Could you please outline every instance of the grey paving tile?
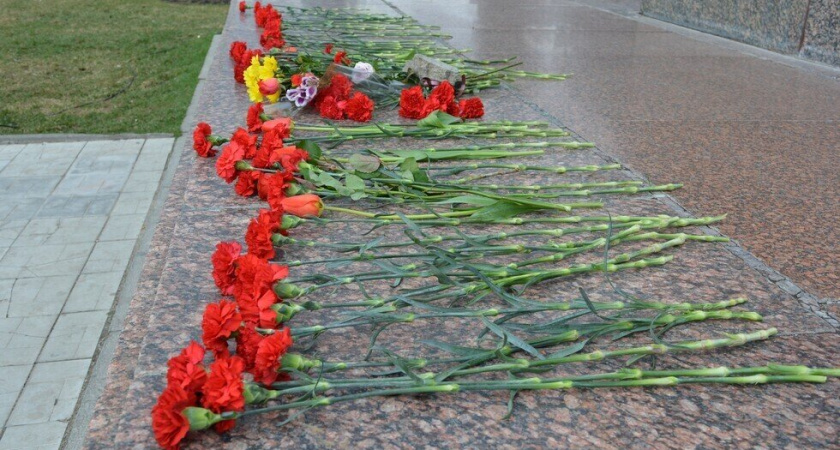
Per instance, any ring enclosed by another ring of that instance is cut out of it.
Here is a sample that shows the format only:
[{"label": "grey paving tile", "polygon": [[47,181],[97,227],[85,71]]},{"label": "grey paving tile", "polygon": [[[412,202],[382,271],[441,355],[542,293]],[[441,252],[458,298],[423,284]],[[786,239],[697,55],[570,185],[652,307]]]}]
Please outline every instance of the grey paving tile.
[{"label": "grey paving tile", "polygon": [[10,318],[45,316],[55,317],[59,314],[72,288],[77,276],[75,274],[63,276],[20,278],[14,280],[13,285],[9,291],[9,305],[5,315]]},{"label": "grey paving tile", "polygon": [[98,215],[107,215],[111,210],[118,196],[115,192],[111,194],[74,197],[51,196],[47,199],[38,213],[36,217],[72,217]]},{"label": "grey paving tile", "polygon": [[145,142],[142,151],[134,167],[134,171],[162,171],[172,150],[174,139],[150,139]]},{"label": "grey paving tile", "polygon": [[8,427],[0,440],[0,450],[50,450],[59,448],[67,426],[67,422],[48,422],[37,424]]},{"label": "grey paving tile", "polygon": [[93,246],[93,242],[31,246],[11,247],[0,261],[0,278],[21,278],[77,275],[86,262]]},{"label": "grey paving tile", "polygon": [[86,377],[91,360],[89,359],[74,360],[55,362],[39,363],[35,365],[28,381],[34,383],[49,382],[82,379]]},{"label": "grey paving tile", "polygon": [[124,270],[119,271],[84,274],[80,275],[71,292],[64,306],[63,311],[67,313],[86,311],[109,311],[113,304],[114,299],[118,290],[123,277]]},{"label": "grey paving tile", "polygon": [[147,214],[145,213],[121,215],[111,215],[100,236],[98,241],[124,240],[128,239],[135,240],[137,239],[143,226]]},{"label": "grey paving tile", "polygon": [[141,213],[145,215],[148,211],[154,198],[155,192],[153,191],[145,191],[141,192],[125,192],[121,193],[111,213],[111,216],[137,214]]},{"label": "grey paving tile", "polygon": [[89,311],[60,315],[51,332],[37,362],[58,361],[92,357],[96,348],[108,315],[108,311]]},{"label": "grey paving tile", "polygon": [[0,221],[0,246],[5,247],[10,247],[29,222],[28,219],[19,219],[13,220]]},{"label": "grey paving tile", "polygon": [[0,204],[0,221],[4,221],[24,220],[35,216],[45,202],[45,198],[26,198],[15,197],[11,198],[4,198]]},{"label": "grey paving tile", "polygon": [[0,174],[2,174],[2,170],[10,163],[10,160],[4,160],[0,159]]},{"label": "grey paving tile", "polygon": [[[0,317],[7,317],[9,305],[11,300],[12,293],[15,282],[15,279],[0,279]],[[3,249],[0,249],[0,257],[2,257]]]},{"label": "grey paving tile", "polygon": [[66,197],[88,196],[112,193],[118,193],[125,183],[128,177],[129,171],[117,172],[119,173],[95,172],[66,175],[58,185],[54,195]]},{"label": "grey paving tile", "polygon": [[0,318],[0,367],[24,365],[30,365],[35,362],[48,336],[56,317],[42,316],[40,317],[16,318]]},{"label": "grey paving tile", "polygon": [[132,253],[135,243],[135,239],[130,240],[125,240],[98,242],[94,248],[89,258],[81,273],[88,274],[106,272],[110,272],[125,271]]},{"label": "grey paving tile", "polygon": [[5,176],[0,175],[0,199],[16,197],[30,198],[31,197],[46,197],[50,195],[58,183],[60,178],[56,176],[37,176],[27,177]]},{"label": "grey paving tile", "polygon": [[160,171],[133,171],[128,180],[123,187],[123,192],[156,192],[159,186],[162,174]]},{"label": "grey paving tile", "polygon": [[106,216],[89,216],[87,217],[63,217],[39,218],[31,220],[19,235],[13,246],[52,245],[91,242],[96,241],[107,220]]},{"label": "grey paving tile", "polygon": [[32,366],[28,365],[22,365],[18,366],[6,366],[0,367],[0,380],[4,380],[0,385],[0,425],[5,424],[9,416],[31,370]]},{"label": "grey paving tile", "polygon": [[61,176],[67,171],[84,145],[84,142],[72,142],[70,143],[42,143],[26,145],[3,170],[3,176]]},{"label": "grey paving tile", "polygon": [[25,144],[10,144],[6,145],[0,145],[0,160],[8,161],[14,159],[20,152],[25,146]]}]

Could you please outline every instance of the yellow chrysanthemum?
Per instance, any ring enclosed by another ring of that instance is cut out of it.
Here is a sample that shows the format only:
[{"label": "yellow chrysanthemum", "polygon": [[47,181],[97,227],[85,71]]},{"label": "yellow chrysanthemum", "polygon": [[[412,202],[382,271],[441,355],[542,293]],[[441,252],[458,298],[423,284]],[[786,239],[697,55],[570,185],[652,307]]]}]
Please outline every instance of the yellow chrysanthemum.
[{"label": "yellow chrysanthemum", "polygon": [[278,64],[276,59],[270,56],[264,57],[261,61],[259,56],[254,56],[251,61],[251,65],[244,71],[244,79],[250,100],[255,103],[263,102],[265,98],[272,102],[279,102],[280,92],[264,97],[260,91],[259,86],[260,81],[270,78],[274,78],[278,69]]}]

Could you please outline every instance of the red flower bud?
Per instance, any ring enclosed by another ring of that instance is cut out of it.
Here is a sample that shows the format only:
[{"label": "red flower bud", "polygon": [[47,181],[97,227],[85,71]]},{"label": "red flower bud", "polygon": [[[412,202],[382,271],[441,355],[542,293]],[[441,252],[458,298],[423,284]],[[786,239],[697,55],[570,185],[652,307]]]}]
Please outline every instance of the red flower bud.
[{"label": "red flower bud", "polygon": [[288,213],[300,217],[320,216],[324,208],[324,206],[319,196],[312,194],[304,194],[283,199],[281,203],[283,210]]},{"label": "red flower bud", "polygon": [[262,95],[268,96],[269,95],[275,94],[279,91],[280,87],[279,81],[275,78],[270,78],[259,81],[259,89]]}]

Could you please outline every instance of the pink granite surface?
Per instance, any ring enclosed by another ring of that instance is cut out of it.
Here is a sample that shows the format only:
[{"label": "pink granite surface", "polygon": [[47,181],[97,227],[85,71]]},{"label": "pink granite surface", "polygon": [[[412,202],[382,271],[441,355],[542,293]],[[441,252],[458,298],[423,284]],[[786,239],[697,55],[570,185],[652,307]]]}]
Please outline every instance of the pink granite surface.
[{"label": "pink granite surface", "polygon": [[[754,387],[678,387],[674,388],[579,390],[567,392],[523,392],[518,397],[515,416],[504,421],[507,393],[461,393],[445,398],[423,396],[365,400],[312,411],[279,429],[285,413],[243,419],[231,433],[221,436],[208,432],[190,437],[185,448],[358,448],[459,447],[540,448],[548,446],[616,448],[639,447],[677,448],[698,447],[779,447],[802,448],[830,447],[840,439],[840,382],[821,385],[785,385]],[[86,443],[87,448],[154,448],[148,411],[165,382],[165,362],[191,339],[200,338],[200,318],[205,305],[218,297],[210,275],[209,255],[218,240],[242,239],[246,224],[260,205],[256,200],[239,198],[214,174],[212,160],[198,160],[187,146],[180,163],[109,373],[107,388],[97,404]],[[627,292],[666,302],[713,301],[744,295],[751,301],[745,306],[764,315],[765,323],[717,322],[676,329],[667,339],[691,339],[774,326],[782,330],[778,338],[746,347],[699,355],[658,358],[657,367],[687,367],[701,365],[759,365],[771,361],[822,366],[839,366],[840,338],[835,330],[719,244],[694,243],[672,252],[676,260],[661,268],[615,274],[613,280]],[[243,87],[233,82],[226,47],[234,40],[257,41],[251,18],[232,9],[199,106],[199,117],[224,135],[243,123],[248,102]],[[453,341],[477,327],[473,321],[446,320],[392,327],[379,338],[405,357],[419,353],[419,336]],[[529,298],[561,300],[573,298],[581,286],[597,301],[617,300],[602,274],[549,283],[529,291]],[[369,329],[349,330],[324,334],[307,353],[327,360],[356,359],[366,345]],[[487,119],[554,119],[520,101],[517,91],[501,90],[481,95],[487,103]],[[656,196],[606,198],[607,209],[613,214],[678,214]],[[604,164],[612,159],[602,152],[553,150],[528,162],[550,165]],[[305,227],[295,230],[294,237],[327,240],[359,235],[366,229],[356,226]],[[587,175],[563,175],[563,181],[630,179],[633,175],[625,170]],[[358,288],[346,287],[326,293],[318,299],[327,302],[357,299]],[[583,366],[568,366],[557,375],[619,368],[615,361]],[[291,248],[285,256],[291,259],[315,258],[327,253]],[[544,182],[546,177],[511,175],[506,183]],[[382,11],[390,11],[383,2],[348,2]],[[415,144],[402,141],[356,144],[406,147]],[[301,325],[323,321],[324,315],[301,316]],[[402,239],[397,229],[376,231],[391,239]],[[386,286],[373,285],[373,291],[388,291]],[[392,112],[378,118],[394,119]],[[572,89],[570,80],[561,88]]]}]

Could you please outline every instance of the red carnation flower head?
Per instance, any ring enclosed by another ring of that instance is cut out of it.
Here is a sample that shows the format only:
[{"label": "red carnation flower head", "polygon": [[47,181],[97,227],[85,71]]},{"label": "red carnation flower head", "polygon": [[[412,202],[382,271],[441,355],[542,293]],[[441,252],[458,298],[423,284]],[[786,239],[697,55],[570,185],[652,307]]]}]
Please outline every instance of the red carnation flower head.
[{"label": "red carnation flower head", "polygon": [[232,295],[234,291],[234,285],[236,281],[236,262],[239,258],[243,247],[237,242],[231,241],[229,242],[220,242],[216,245],[216,249],[211,258],[213,269],[213,279],[223,295]]},{"label": "red carnation flower head", "polygon": [[367,122],[371,120],[374,107],[374,102],[366,95],[360,92],[356,92],[347,102],[346,109],[347,118],[359,122]]},{"label": "red carnation flower head", "polygon": [[270,210],[265,209],[261,209],[256,218],[252,219],[246,231],[245,240],[248,246],[248,252],[253,255],[263,258],[272,259],[276,254],[272,240],[272,237],[275,231],[279,230],[280,222],[282,215],[282,211],[278,214]]},{"label": "red carnation flower head", "polygon": [[303,194],[285,198],[281,203],[284,211],[298,217],[316,217],[320,216],[324,208],[323,203],[318,195],[312,194]]},{"label": "red carnation flower head", "polygon": [[257,184],[261,173],[254,171],[247,171],[240,174],[235,185],[234,189],[237,194],[244,197],[249,197],[254,195],[257,191]]},{"label": "red carnation flower head", "polygon": [[292,87],[296,87],[300,86],[301,82],[302,82],[303,74],[293,74],[291,77],[291,83]]},{"label": "red carnation flower head", "polygon": [[212,149],[213,145],[208,139],[212,132],[210,125],[204,122],[199,122],[196,127],[193,134],[193,147],[199,157],[210,157],[215,156],[216,151]]},{"label": "red carnation flower head", "polygon": [[331,43],[327,43],[326,45],[325,43],[324,53],[327,54],[332,54],[333,48],[333,44]]},{"label": "red carnation flower head", "polygon": [[255,364],[253,371],[254,380],[265,385],[269,385],[275,381],[279,376],[278,371],[281,367],[281,359],[292,345],[293,341],[291,335],[291,331],[289,327],[284,328],[265,338],[260,342],[256,353]]},{"label": "red carnation flower head", "polygon": [[284,46],[285,42],[279,29],[271,26],[272,24],[277,23],[279,28],[279,22],[269,22],[260,37],[260,44],[264,49],[269,50],[273,48],[280,48]]},{"label": "red carnation flower head", "polygon": [[203,332],[202,337],[205,347],[213,352],[216,358],[225,357],[229,356],[228,341],[233,334],[241,328],[242,317],[238,311],[236,303],[226,300],[221,300],[217,303],[211,303],[207,305],[203,318],[202,325]]},{"label": "red carnation flower head", "polygon": [[443,80],[431,91],[430,96],[438,100],[441,105],[448,105],[454,101],[455,97],[455,92],[453,86],[447,80]]},{"label": "red carnation flower head", "polygon": [[[202,391],[202,406],[216,413],[239,411],[244,410],[245,402],[243,393],[244,389],[244,383],[242,379],[245,364],[241,357],[234,356],[218,358],[210,366],[210,371]],[[230,430],[235,424],[234,419],[218,422],[214,427],[220,433]]]},{"label": "red carnation flower head", "polygon": [[240,56],[239,60],[235,62],[234,71],[234,78],[236,82],[240,83],[244,83],[244,71],[250,66],[253,56],[262,56],[262,51],[258,49],[251,50],[247,50]]},{"label": "red carnation flower head", "polygon": [[262,116],[264,113],[263,105],[260,103],[254,103],[249,107],[246,118],[246,122],[249,132],[259,132],[264,122]]},{"label": "red carnation flower head", "polygon": [[238,6],[240,12],[245,12],[246,8],[247,8],[246,3],[245,1],[240,1],[238,5]]},{"label": "red carnation flower head", "polygon": [[328,119],[337,120],[342,120],[344,116],[344,111],[340,108],[339,103],[333,96],[326,96],[320,104],[319,107],[319,112],[321,116]]},{"label": "red carnation flower head", "polygon": [[239,172],[236,167],[236,163],[245,159],[245,153],[246,149],[239,142],[233,141],[224,147],[221,154],[216,162],[216,171],[218,175],[228,183],[233,182],[237,177]]},{"label": "red carnation flower head", "polygon": [[291,173],[297,172],[300,162],[307,160],[309,157],[309,153],[294,146],[287,146],[272,150],[270,157],[270,164],[274,164],[279,162],[285,171]]},{"label": "red carnation flower head", "polygon": [[152,409],[152,427],[156,440],[161,447],[168,450],[176,450],[180,448],[180,442],[185,438],[191,427],[189,420],[183,410],[196,405],[196,395],[186,391],[178,385],[169,385],[161,394]]},{"label": "red carnation flower head", "polygon": [[341,51],[337,52],[334,58],[334,63],[339,64],[341,64],[347,66],[351,64],[351,60],[347,57],[347,53],[344,51]]},{"label": "red carnation flower head", "polygon": [[331,77],[329,88],[337,101],[347,100],[349,98],[353,85],[349,78],[342,74],[338,73]]},{"label": "red carnation flower head", "polygon": [[253,158],[256,153],[257,149],[256,143],[258,136],[249,134],[248,131],[240,127],[235,132],[231,139],[231,142],[238,142],[245,149],[244,156],[247,160]]},{"label": "red carnation flower head", "polygon": [[425,117],[424,113],[425,99],[422,88],[419,86],[415,86],[401,91],[399,109],[399,115],[406,118],[413,119],[421,119]]},{"label": "red carnation flower head", "polygon": [[422,117],[425,117],[434,112],[438,110],[443,106],[440,102],[438,98],[430,96],[426,100],[424,104],[423,109]]},{"label": "red carnation flower head", "polygon": [[484,115],[484,107],[481,99],[477,97],[461,100],[459,103],[459,111],[458,116],[464,119],[479,118]]},{"label": "red carnation flower head", "polygon": [[199,391],[206,380],[207,374],[203,364],[205,354],[205,350],[196,341],[192,341],[186,348],[184,348],[178,356],[171,358],[168,362],[167,383],[172,386],[178,386],[188,392],[194,393]]},{"label": "red carnation flower head", "polygon": [[241,299],[248,299],[254,303],[267,290],[271,290],[275,281],[282,279],[288,276],[289,271],[287,266],[277,265],[271,264],[266,260],[251,254],[241,256],[237,263],[237,283],[234,290],[234,295],[238,303]]},{"label": "red carnation flower head", "polygon": [[247,50],[247,46],[246,42],[242,41],[236,41],[231,44],[229,52],[230,58],[236,63],[240,60],[242,56]]},{"label": "red carnation flower head", "polygon": [[[282,202],[286,197],[286,189],[291,185],[292,175],[290,172],[281,172],[283,173],[268,174],[261,178],[260,188],[264,188],[264,194],[271,208],[277,210],[282,210]],[[288,233],[282,230],[279,232],[285,235]]]},{"label": "red carnation flower head", "polygon": [[253,369],[259,343],[264,339],[262,335],[256,331],[255,326],[256,325],[250,324],[243,327],[236,337],[236,356],[241,357],[245,364],[245,370],[249,372]]}]

